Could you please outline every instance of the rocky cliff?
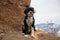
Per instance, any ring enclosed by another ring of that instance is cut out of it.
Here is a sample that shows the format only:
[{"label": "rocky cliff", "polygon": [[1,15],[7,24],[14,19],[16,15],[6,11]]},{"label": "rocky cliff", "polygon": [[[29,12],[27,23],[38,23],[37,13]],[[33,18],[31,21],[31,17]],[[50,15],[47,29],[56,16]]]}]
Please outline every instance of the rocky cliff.
[{"label": "rocky cliff", "polygon": [[23,23],[24,17],[24,10],[25,8],[30,6],[30,0],[0,0],[0,33],[3,32],[18,31],[21,31]]}]

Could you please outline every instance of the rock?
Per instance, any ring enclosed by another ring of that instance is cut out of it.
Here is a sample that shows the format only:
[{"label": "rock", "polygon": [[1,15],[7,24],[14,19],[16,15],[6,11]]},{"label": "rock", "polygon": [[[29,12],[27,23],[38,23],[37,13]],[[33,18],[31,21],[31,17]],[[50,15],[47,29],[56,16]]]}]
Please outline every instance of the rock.
[{"label": "rock", "polygon": [[[29,6],[30,5],[30,0],[0,0],[0,30],[2,30],[2,31],[0,31],[0,32],[4,32],[5,33],[6,32],[12,31],[13,32],[13,31],[22,31],[23,21],[24,20],[24,17],[25,15],[24,15],[24,10],[25,10],[26,6]],[[4,30],[4,31],[3,31]]]}]

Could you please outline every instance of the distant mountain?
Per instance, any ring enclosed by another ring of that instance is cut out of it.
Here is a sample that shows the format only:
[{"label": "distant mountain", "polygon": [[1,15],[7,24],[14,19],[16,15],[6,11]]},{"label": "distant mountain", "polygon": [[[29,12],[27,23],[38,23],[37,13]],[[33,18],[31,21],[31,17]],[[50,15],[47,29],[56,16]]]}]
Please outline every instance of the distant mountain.
[{"label": "distant mountain", "polygon": [[41,29],[47,32],[56,34],[59,30],[60,32],[60,25],[53,23],[43,23],[35,25],[37,29]]}]

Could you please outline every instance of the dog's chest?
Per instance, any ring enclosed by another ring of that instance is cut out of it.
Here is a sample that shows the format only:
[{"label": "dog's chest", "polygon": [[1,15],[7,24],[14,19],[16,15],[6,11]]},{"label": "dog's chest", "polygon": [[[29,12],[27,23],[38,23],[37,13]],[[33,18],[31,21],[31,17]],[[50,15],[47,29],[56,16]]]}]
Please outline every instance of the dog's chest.
[{"label": "dog's chest", "polygon": [[26,21],[29,26],[31,26],[33,22],[33,17],[28,17],[28,19]]}]

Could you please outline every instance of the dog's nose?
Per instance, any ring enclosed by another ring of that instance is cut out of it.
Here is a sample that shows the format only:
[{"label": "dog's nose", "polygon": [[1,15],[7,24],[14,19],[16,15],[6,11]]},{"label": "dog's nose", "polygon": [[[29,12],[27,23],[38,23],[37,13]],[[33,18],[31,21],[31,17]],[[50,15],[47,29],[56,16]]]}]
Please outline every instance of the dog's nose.
[{"label": "dog's nose", "polygon": [[31,11],[30,14],[32,13]]}]

